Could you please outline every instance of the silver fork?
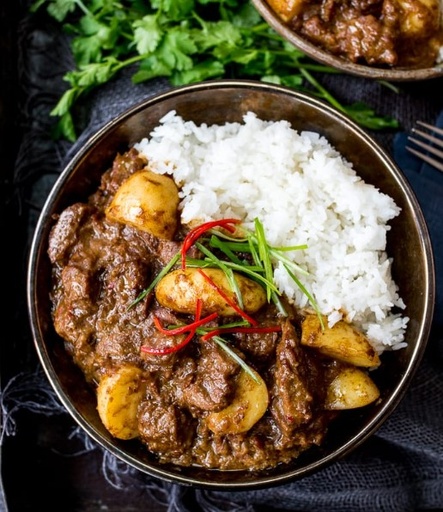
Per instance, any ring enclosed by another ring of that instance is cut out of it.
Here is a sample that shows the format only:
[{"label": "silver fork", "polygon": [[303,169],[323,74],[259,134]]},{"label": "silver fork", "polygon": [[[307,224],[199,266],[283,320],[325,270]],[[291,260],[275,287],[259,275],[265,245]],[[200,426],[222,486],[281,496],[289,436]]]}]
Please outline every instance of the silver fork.
[{"label": "silver fork", "polygon": [[426,132],[416,127],[412,128],[411,133],[413,135],[408,136],[408,140],[429,153],[429,155],[410,146],[406,146],[406,149],[413,154],[437,169],[443,172],[443,151],[437,148],[443,148],[443,139],[435,136],[435,135],[439,135],[443,136],[443,129],[434,126],[421,121],[417,121],[416,124],[421,127],[431,131],[431,133]]}]

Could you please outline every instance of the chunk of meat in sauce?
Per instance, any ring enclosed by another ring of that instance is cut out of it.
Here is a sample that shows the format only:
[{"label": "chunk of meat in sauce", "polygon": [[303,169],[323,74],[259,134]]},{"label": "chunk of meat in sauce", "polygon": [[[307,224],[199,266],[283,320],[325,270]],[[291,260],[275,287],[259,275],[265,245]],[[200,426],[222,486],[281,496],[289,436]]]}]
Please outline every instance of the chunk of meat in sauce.
[{"label": "chunk of meat in sauce", "polygon": [[441,22],[441,6],[437,0],[308,0],[297,2],[297,9],[292,9],[292,15],[288,17],[288,6],[292,4],[292,0],[268,0],[269,4],[291,29],[314,44],[321,47],[332,54],[342,57],[354,63],[366,64],[385,67],[403,66],[412,67],[429,67],[435,65],[443,42],[443,30]]},{"label": "chunk of meat in sauce", "polygon": [[141,438],[150,450],[158,454],[167,453],[170,458],[178,457],[182,455],[186,456],[193,441],[195,428],[189,428],[195,421],[189,413],[175,404],[168,398],[168,394],[163,392],[156,382],[155,376],[150,376],[147,380],[147,394],[146,399],[141,404],[139,411],[139,427]]},{"label": "chunk of meat in sauce", "polygon": [[280,449],[290,446],[297,441],[296,431],[311,421],[316,413],[314,403],[314,390],[323,388],[320,369],[314,358],[309,357],[308,353],[301,348],[299,337],[291,322],[285,321],[282,327],[282,335],[276,351],[276,361],[274,375],[274,384],[272,390],[272,400],[270,409],[274,419],[281,433],[277,441],[277,445]]},{"label": "chunk of meat in sauce", "polygon": [[181,405],[191,410],[210,411],[219,410],[229,405],[235,391],[232,381],[234,376],[238,373],[240,368],[238,364],[212,341],[201,343],[200,353],[193,380],[185,387],[178,385],[177,390],[178,399]]},{"label": "chunk of meat in sauce", "polygon": [[386,64],[392,66],[397,63],[397,56],[394,39],[397,32],[384,24],[373,14],[364,10],[358,10],[351,6],[339,5],[329,2],[322,8],[308,10],[298,19],[294,19],[292,23],[293,28],[312,42],[321,46],[333,53],[339,55],[345,55],[351,61],[357,63],[365,62],[369,64]]},{"label": "chunk of meat in sauce", "polygon": [[115,158],[110,169],[102,175],[100,187],[98,189],[91,197],[91,201],[99,208],[104,209],[109,203],[119,187],[125,179],[132,175],[136,171],[144,169],[147,165],[146,159],[140,155],[138,151],[132,148],[123,154],[118,154]]},{"label": "chunk of meat in sauce", "polygon": [[[274,332],[266,333],[253,333],[247,334],[239,332],[239,333],[234,334],[235,344],[247,357],[252,357],[258,366],[262,362],[269,362],[269,358],[274,358],[275,354],[275,350],[279,337],[279,333]],[[262,327],[275,326],[278,313],[276,308],[271,305],[257,312],[256,319]]]},{"label": "chunk of meat in sauce", "polygon": [[56,223],[51,230],[48,248],[48,255],[52,264],[60,261],[61,262],[69,257],[71,248],[76,245],[80,232],[80,227],[85,221],[95,210],[88,204],[78,203],[66,208],[59,216]]}]

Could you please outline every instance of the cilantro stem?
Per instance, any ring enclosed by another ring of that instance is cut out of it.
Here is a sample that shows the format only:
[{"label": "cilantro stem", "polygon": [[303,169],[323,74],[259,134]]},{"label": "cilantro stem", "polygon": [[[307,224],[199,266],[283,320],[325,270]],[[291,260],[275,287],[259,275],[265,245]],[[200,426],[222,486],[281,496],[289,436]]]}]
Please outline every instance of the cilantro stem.
[{"label": "cilantro stem", "polygon": [[300,72],[305,78],[317,91],[317,95],[321,96],[326,100],[333,106],[342,112],[346,112],[346,109],[317,81],[307,69],[300,67]]},{"label": "cilantro stem", "polygon": [[88,16],[93,18],[94,16],[91,12],[84,4],[81,0],[74,0],[74,3],[77,4],[80,9]]}]

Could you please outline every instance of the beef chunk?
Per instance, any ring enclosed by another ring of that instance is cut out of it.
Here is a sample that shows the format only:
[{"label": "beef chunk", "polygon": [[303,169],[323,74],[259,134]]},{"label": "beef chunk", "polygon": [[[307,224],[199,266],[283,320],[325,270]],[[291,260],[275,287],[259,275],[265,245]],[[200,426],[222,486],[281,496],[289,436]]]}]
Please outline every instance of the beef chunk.
[{"label": "beef chunk", "polygon": [[75,246],[80,232],[79,228],[94,210],[91,206],[81,203],[77,203],[67,208],[61,213],[51,231],[49,240],[48,254],[52,264],[68,257],[70,248]]},{"label": "beef chunk", "polygon": [[141,437],[151,451],[163,453],[168,453],[168,457],[175,457],[187,451],[192,442],[193,436],[193,429],[189,428],[189,424],[192,420],[187,413],[173,404],[167,404],[161,401],[151,400],[146,400],[141,404],[139,420]]},{"label": "beef chunk", "polygon": [[287,320],[283,325],[282,337],[277,348],[277,353],[274,382],[272,393],[271,411],[275,421],[282,434],[278,441],[279,445],[290,445],[294,431],[310,421],[313,415],[312,406],[313,396],[310,390],[306,367],[307,361],[304,353],[300,346],[299,338],[292,324]]},{"label": "beef chunk", "polygon": [[196,409],[207,411],[219,410],[227,406],[232,398],[235,388],[233,385],[233,378],[239,370],[238,364],[212,341],[208,341],[201,344],[201,355],[198,361],[193,381],[189,383],[186,387],[178,386],[178,399],[183,406],[192,410]]}]

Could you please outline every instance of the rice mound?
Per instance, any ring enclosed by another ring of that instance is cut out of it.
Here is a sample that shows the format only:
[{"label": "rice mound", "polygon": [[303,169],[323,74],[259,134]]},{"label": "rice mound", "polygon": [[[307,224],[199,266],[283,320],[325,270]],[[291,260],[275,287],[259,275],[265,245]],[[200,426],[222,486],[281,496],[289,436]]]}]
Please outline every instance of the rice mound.
[{"label": "rice mound", "polygon": [[[394,308],[404,309],[405,305],[391,276],[391,260],[385,253],[388,222],[400,213],[400,209],[390,197],[362,180],[348,162],[318,133],[294,130],[287,121],[270,122],[259,119],[252,111],[245,114],[242,123],[227,123],[223,125],[199,125],[183,119],[171,110],[150,134],[134,147],[148,158],[150,169],[158,174],[170,174],[180,188],[181,221],[186,224],[228,217],[240,218],[248,228],[253,229],[256,216],[262,222],[268,242],[275,246],[307,245],[308,249],[288,252],[298,265],[309,272],[308,276],[298,275],[301,282],[313,295],[322,313],[328,316],[330,326],[343,317],[357,325],[366,335],[378,353],[406,346],[404,335],[409,318],[393,312]],[[308,301],[281,265],[275,268],[274,278],[278,288],[301,308],[309,307]]]}]

